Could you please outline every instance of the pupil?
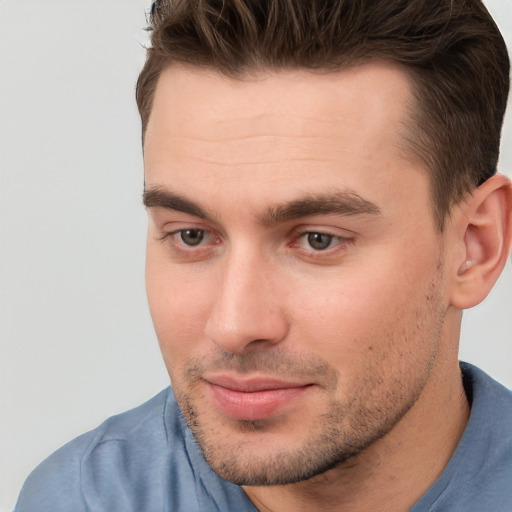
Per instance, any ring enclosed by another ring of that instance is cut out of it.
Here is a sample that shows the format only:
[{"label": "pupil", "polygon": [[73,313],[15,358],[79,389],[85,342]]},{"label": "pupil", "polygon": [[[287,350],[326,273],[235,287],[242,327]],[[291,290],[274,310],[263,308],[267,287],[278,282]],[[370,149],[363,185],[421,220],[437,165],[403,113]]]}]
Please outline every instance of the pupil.
[{"label": "pupil", "polygon": [[308,242],[311,247],[317,250],[324,250],[329,247],[332,240],[332,235],[330,235],[319,233],[309,233],[308,236]]},{"label": "pupil", "polygon": [[185,230],[181,232],[181,238],[183,242],[187,245],[191,246],[195,246],[200,244],[204,238],[204,231],[197,229],[188,229],[190,230]]}]

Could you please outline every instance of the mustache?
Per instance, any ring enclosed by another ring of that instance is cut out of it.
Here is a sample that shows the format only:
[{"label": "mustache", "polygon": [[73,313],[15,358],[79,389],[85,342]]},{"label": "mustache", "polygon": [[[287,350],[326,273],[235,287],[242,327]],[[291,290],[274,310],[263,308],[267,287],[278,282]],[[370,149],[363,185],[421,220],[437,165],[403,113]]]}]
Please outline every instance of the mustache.
[{"label": "mustache", "polygon": [[202,379],[202,375],[207,372],[218,372],[227,371],[241,374],[262,373],[268,376],[272,376],[296,379],[312,379],[320,381],[327,387],[335,387],[338,380],[338,372],[324,360],[313,355],[304,356],[279,349],[271,350],[266,349],[262,350],[255,349],[247,353],[237,354],[218,349],[215,353],[190,359],[184,370],[184,376],[189,383],[193,383]]}]

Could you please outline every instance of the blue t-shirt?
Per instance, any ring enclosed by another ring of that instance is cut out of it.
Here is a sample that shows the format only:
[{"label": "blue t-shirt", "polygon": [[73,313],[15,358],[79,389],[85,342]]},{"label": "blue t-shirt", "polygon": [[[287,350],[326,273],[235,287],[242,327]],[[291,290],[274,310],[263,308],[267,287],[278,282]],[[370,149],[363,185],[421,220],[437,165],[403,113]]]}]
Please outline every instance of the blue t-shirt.
[{"label": "blue t-shirt", "polygon": [[[170,387],[140,407],[109,419],[96,429],[77,438],[58,450],[35,469],[25,482],[14,512],[252,512],[257,511],[241,488],[219,477],[207,464],[178,407],[172,392]],[[470,419],[458,446],[443,473],[410,512],[512,512],[512,393],[475,367],[462,363],[466,392],[472,404]]]}]

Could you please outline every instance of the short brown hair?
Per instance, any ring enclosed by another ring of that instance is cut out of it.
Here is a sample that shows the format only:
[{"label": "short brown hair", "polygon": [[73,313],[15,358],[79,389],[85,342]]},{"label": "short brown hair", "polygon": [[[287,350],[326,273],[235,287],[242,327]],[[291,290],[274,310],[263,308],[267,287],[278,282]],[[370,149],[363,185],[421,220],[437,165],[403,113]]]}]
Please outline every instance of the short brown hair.
[{"label": "short brown hair", "polygon": [[509,90],[509,59],[504,41],[496,25],[480,0],[158,0],[153,5],[148,19],[152,42],[147,51],[147,59],[137,82],[136,96],[144,135],[150,114],[157,81],[162,70],[171,63],[176,62],[215,69],[238,80],[263,70],[305,69],[329,72],[372,60],[385,60],[399,63],[411,78],[417,105],[412,114],[414,125],[408,138],[409,148],[424,161],[431,173],[434,211],[441,230],[451,207],[495,172],[499,153],[500,134]]}]

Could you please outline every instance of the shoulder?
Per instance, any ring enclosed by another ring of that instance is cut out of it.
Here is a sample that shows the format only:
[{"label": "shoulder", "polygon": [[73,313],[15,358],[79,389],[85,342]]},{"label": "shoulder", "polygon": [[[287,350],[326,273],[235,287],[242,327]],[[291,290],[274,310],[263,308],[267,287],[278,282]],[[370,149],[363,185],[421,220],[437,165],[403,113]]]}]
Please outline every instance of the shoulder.
[{"label": "shoulder", "polygon": [[141,478],[151,478],[151,468],[158,468],[158,461],[164,457],[168,443],[168,435],[165,418],[166,412],[172,394],[169,387],[147,402],[136,408],[124,413],[110,418],[94,430],[80,436],[62,447],[41,463],[28,477],[20,493],[15,512],[54,512],[67,511],[81,512],[90,508],[90,504],[86,503],[92,495],[112,494],[120,490],[119,485],[126,486],[126,481],[136,489]]},{"label": "shoulder", "polygon": [[470,418],[459,447],[458,470],[465,477],[460,479],[459,495],[457,499],[461,501],[460,494],[464,493],[467,497],[467,510],[491,510],[495,512],[511,512],[512,505],[512,392],[478,368],[465,364],[461,364],[465,380],[469,379],[472,392],[472,406]]},{"label": "shoulder", "polygon": [[173,392],[169,388],[141,406],[118,416],[111,417],[96,429],[77,438],[58,450],[36,468],[28,478],[23,487],[14,512],[160,512],[166,510],[193,512],[236,510],[255,510],[240,487],[226,481],[214,473],[205,460],[177,404]]},{"label": "shoulder", "polygon": [[472,489],[479,494],[477,499],[489,510],[511,512],[512,506],[512,392],[479,369],[469,365],[461,365],[466,379],[470,379],[472,392],[472,407],[469,421],[460,444],[465,454],[469,456],[465,462],[467,474],[466,482],[468,490]]},{"label": "shoulder", "polygon": [[[470,420],[468,427],[476,427],[489,430],[492,425],[509,427],[512,421],[512,391],[508,389],[478,368],[467,363],[460,363],[465,389],[472,406]],[[512,436],[512,429],[508,428],[503,432],[510,438]]]},{"label": "shoulder", "polygon": [[448,465],[437,481],[411,511],[448,512],[464,512],[468,510],[502,512],[512,512],[512,427],[512,392],[496,381],[480,369],[466,363],[461,363],[464,385],[471,407],[470,417],[460,441]]}]

